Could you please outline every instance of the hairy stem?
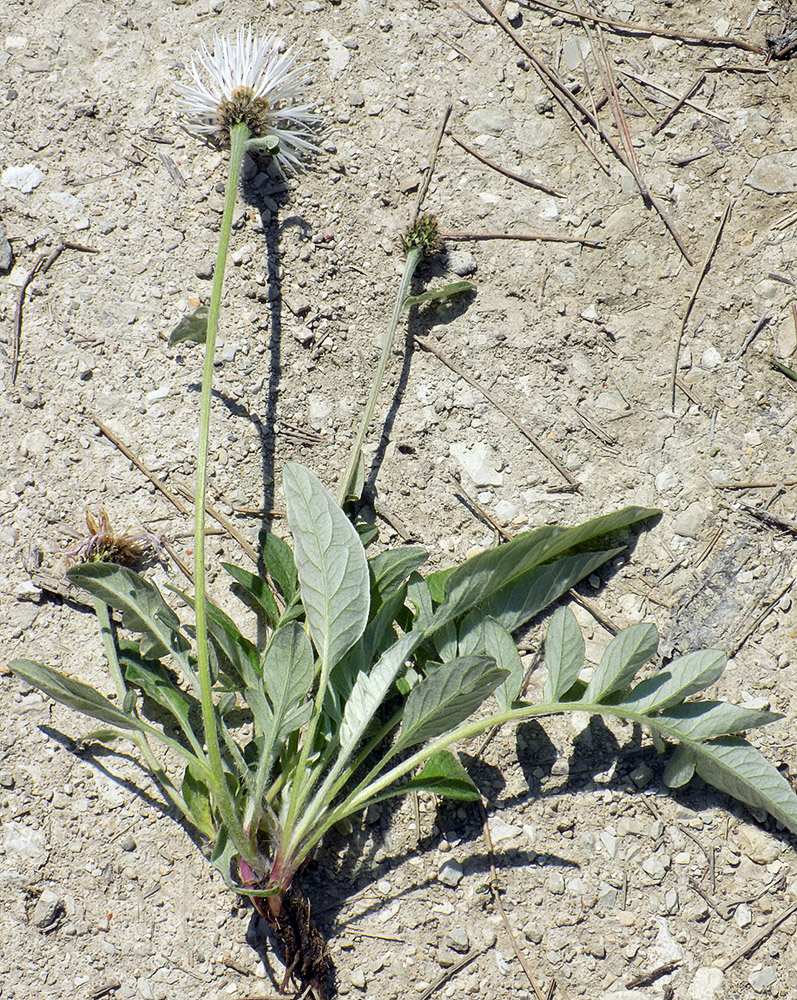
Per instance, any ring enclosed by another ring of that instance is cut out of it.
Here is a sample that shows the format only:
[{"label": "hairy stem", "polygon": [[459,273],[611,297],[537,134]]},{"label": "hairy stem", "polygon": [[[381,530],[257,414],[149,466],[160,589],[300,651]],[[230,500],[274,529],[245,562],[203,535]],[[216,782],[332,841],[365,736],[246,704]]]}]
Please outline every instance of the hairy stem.
[{"label": "hairy stem", "polygon": [[196,639],[204,736],[211,768],[214,798],[226,830],[242,857],[252,860],[252,848],[237,815],[234,799],[227,784],[221,754],[212,690],[207,622],[205,562],[205,517],[212,382],[214,366],[214,356],[226,262],[237,192],[246,144],[250,136],[249,128],[242,123],[233,126],[230,133],[231,145],[229,168],[216,264],[209,310],[201,398],[195,494],[194,564]]},{"label": "hairy stem", "polygon": [[408,252],[402,277],[390,322],[383,344],[379,365],[372,384],[369,398],[351,449],[348,465],[340,483],[337,498],[338,505],[342,506],[353,493],[355,479],[363,445],[385,374],[395,336],[413,276],[423,256],[422,249],[415,248]]}]

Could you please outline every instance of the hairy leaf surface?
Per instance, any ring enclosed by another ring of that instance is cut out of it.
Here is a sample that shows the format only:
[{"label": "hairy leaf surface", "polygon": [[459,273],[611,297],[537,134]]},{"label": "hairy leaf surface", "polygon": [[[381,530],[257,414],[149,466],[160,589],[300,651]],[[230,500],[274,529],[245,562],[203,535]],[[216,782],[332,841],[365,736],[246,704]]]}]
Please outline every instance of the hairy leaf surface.
[{"label": "hairy leaf surface", "polygon": [[574,614],[568,607],[562,607],[556,611],[551,620],[545,637],[545,660],[548,672],[543,692],[543,700],[550,702],[559,701],[574,685],[583,667],[585,652],[585,644],[582,633]]},{"label": "hairy leaf surface", "polygon": [[394,753],[433,738],[454,728],[471,715],[507,676],[507,670],[497,667],[493,658],[481,656],[469,656],[454,659],[439,665],[411,690],[406,700],[402,723]]},{"label": "hairy leaf surface", "polygon": [[654,676],[642,681],[634,687],[624,701],[633,711],[646,712],[664,709],[679,702],[713,684],[721,675],[727,663],[727,658],[724,652],[710,649],[692,652],[671,662],[668,666]]},{"label": "hairy leaf surface", "polygon": [[72,567],[67,574],[70,580],[121,613],[124,627],[141,635],[140,646],[143,657],[158,659],[171,653],[178,658],[189,680],[195,687],[198,683],[185,655],[189,643],[180,633],[180,621],[155,586],[130,569],[111,563],[95,562]]},{"label": "hairy leaf surface", "polygon": [[288,521],[294,538],[296,564],[307,621],[324,669],[329,671],[361,636],[367,624],[369,607],[369,583],[367,563],[362,545],[352,524],[312,473],[296,463],[285,463],[284,479]]},{"label": "hairy leaf surface", "polygon": [[642,623],[628,627],[614,637],[607,648],[588,685],[583,698],[585,702],[600,702],[614,692],[627,687],[641,666],[654,656],[658,647],[658,633],[654,625],[647,623]]}]

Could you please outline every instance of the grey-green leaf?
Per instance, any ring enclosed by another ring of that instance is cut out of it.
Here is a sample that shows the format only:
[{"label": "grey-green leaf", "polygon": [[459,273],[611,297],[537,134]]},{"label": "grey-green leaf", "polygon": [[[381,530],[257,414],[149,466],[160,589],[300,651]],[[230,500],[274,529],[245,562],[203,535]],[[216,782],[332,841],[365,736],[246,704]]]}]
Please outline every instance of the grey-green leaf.
[{"label": "grey-green leaf", "polygon": [[673,752],[665,768],[663,779],[666,785],[671,788],[678,788],[687,784],[694,775],[696,764],[696,757],[689,747],[680,743]]},{"label": "grey-green leaf", "polygon": [[441,288],[429,290],[425,292],[414,295],[410,295],[405,298],[402,308],[407,308],[420,305],[432,301],[443,300],[467,292],[475,291],[476,287],[474,284],[468,281],[459,281],[450,283]]},{"label": "grey-green leaf", "polygon": [[376,554],[368,560],[371,574],[373,578],[372,591],[379,603],[385,601],[400,587],[413,571],[417,570],[428,558],[426,550],[419,546],[403,546],[397,549],[389,550]]},{"label": "grey-green leaf", "polygon": [[309,640],[303,628],[297,622],[291,622],[275,632],[263,659],[262,669],[263,681],[276,719],[275,734],[277,739],[282,739],[305,721],[307,712],[303,706],[307,704],[306,699],[312,687],[314,676],[314,658]]},{"label": "grey-green leaf", "polygon": [[389,692],[404,663],[412,654],[422,640],[422,633],[410,633],[403,636],[387,650],[369,672],[359,672],[347,701],[340,730],[340,759],[347,758],[355,748],[364,735],[371,721]]},{"label": "grey-green leaf", "polygon": [[493,658],[497,666],[507,670],[507,679],[495,690],[495,696],[501,709],[508,709],[518,696],[523,682],[524,672],[523,664],[514,639],[501,624],[491,617],[485,617],[477,608],[465,617],[460,627],[458,651],[460,655],[484,654]]},{"label": "grey-green leaf", "polygon": [[394,753],[442,734],[454,728],[471,715],[507,676],[507,670],[497,667],[493,658],[481,656],[466,656],[449,661],[436,667],[410,691],[405,704],[402,726],[393,749]]},{"label": "grey-green leaf", "polygon": [[703,741],[723,736],[737,734],[779,720],[782,716],[771,712],[743,708],[729,703],[717,701],[706,701],[678,705],[660,713],[656,718],[665,724],[664,735],[674,734],[678,738]]},{"label": "grey-green leaf", "polygon": [[139,634],[141,654],[146,658],[158,659],[168,654],[175,654],[192,686],[198,687],[198,681],[189,666],[185,652],[188,648],[188,641],[180,634],[180,621],[155,586],[130,569],[111,563],[96,562],[75,566],[67,572],[69,579],[122,614],[124,627]]},{"label": "grey-green leaf", "polygon": [[599,702],[614,692],[627,687],[641,666],[654,656],[658,647],[658,633],[655,626],[649,623],[641,623],[625,629],[613,638],[606,650],[583,696],[585,702]]},{"label": "grey-green leaf", "polygon": [[443,750],[431,755],[420,773],[403,785],[389,790],[377,799],[403,795],[410,791],[427,791],[443,797],[461,801],[479,801],[481,797],[479,790],[462,765],[453,753]]},{"label": "grey-green leaf", "polygon": [[11,670],[19,677],[31,684],[56,701],[72,709],[108,725],[125,730],[147,731],[149,727],[134,716],[123,712],[90,686],[42,664],[28,660],[16,660],[9,664]]},{"label": "grey-green leaf", "polygon": [[430,632],[478,605],[511,631],[515,626],[509,626],[492,608],[485,607],[485,602],[498,591],[509,587],[534,568],[562,556],[573,555],[576,548],[593,546],[596,541],[656,515],[659,511],[637,507],[630,507],[615,513],[596,518],[572,528],[549,526],[519,535],[506,544],[480,553],[455,569],[446,580],[446,598],[436,612],[430,627]]},{"label": "grey-green leaf", "polygon": [[648,713],[665,709],[704,689],[713,683],[721,676],[727,661],[725,653],[721,651],[708,649],[693,652],[675,660],[654,676],[646,679],[635,686],[624,701],[633,711]]},{"label": "grey-green leaf", "polygon": [[208,305],[200,305],[193,313],[183,317],[173,329],[169,338],[169,347],[173,346],[181,342],[187,341],[200,344],[205,344],[207,337],[207,328],[209,309]]},{"label": "grey-green leaf", "polygon": [[575,616],[570,608],[563,607],[558,609],[552,617],[545,637],[545,658],[548,674],[543,691],[543,702],[558,702],[574,685],[583,667],[585,651],[585,642]]},{"label": "grey-green leaf", "polygon": [[754,809],[763,809],[793,832],[797,834],[797,796],[788,782],[763,755],[743,739],[733,736],[726,736],[711,742],[692,746],[697,758],[697,772],[706,782],[738,799]]},{"label": "grey-green leaf", "polygon": [[370,598],[368,570],[364,550],[353,526],[316,477],[305,468],[295,463],[285,463],[284,484],[288,522],[294,538],[294,552],[308,627],[318,650],[324,670],[329,671],[361,636],[367,624]]}]

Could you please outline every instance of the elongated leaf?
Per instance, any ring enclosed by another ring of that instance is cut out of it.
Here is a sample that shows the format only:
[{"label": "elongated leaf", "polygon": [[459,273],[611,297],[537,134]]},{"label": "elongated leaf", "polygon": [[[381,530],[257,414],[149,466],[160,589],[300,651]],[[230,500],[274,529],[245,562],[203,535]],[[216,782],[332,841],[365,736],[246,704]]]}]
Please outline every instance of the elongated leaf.
[{"label": "elongated leaf", "polygon": [[435,631],[432,635],[432,639],[434,647],[441,661],[445,662],[449,660],[453,659],[457,656],[458,644],[457,628],[454,621],[448,621],[440,628]]},{"label": "elongated leaf", "polygon": [[680,743],[673,752],[665,768],[663,779],[666,785],[671,788],[678,788],[687,784],[694,775],[696,766],[696,757],[689,747]]},{"label": "elongated leaf", "polygon": [[623,702],[635,711],[647,713],[664,709],[679,702],[711,685],[721,676],[727,662],[726,654],[717,650],[700,650],[688,654],[675,660],[654,676],[644,680],[635,686]]},{"label": "elongated leaf", "polygon": [[459,281],[450,283],[439,289],[435,289],[414,295],[410,295],[405,298],[402,308],[406,308],[423,304],[430,301],[434,301],[446,299],[466,292],[475,291],[476,287],[474,284],[468,281]]},{"label": "elongated leaf", "polygon": [[523,664],[516,645],[511,635],[493,618],[484,616],[478,609],[474,609],[465,618],[460,626],[458,652],[460,656],[465,655],[483,654],[493,658],[497,666],[507,671],[507,678],[495,691],[496,700],[502,709],[507,709],[517,697],[523,682],[524,674]]},{"label": "elongated leaf", "polygon": [[426,550],[419,546],[403,546],[397,549],[389,550],[372,556],[368,561],[372,581],[371,589],[376,607],[372,607],[372,613],[405,582],[412,572],[418,569],[429,558]]},{"label": "elongated leaf", "polygon": [[418,573],[411,573],[407,588],[407,597],[415,609],[414,628],[427,631],[433,616],[433,607],[432,598],[428,584]]},{"label": "elongated leaf", "polygon": [[[254,686],[257,682],[258,651],[253,643],[241,634],[233,620],[223,610],[206,600],[206,609],[208,634],[212,644],[222,655],[233,672],[234,680],[242,685]],[[174,587],[168,587],[178,595],[192,608],[196,608],[194,598]]]},{"label": "elongated leaf", "polygon": [[307,622],[321,660],[322,669],[329,671],[361,636],[367,624],[369,607],[369,580],[365,554],[354,528],[314,475],[297,463],[285,463],[284,482],[288,521],[295,541],[295,557]]},{"label": "elongated leaf", "polygon": [[285,541],[270,532],[264,532],[260,534],[261,556],[264,566],[287,602],[292,599],[297,589],[298,583],[297,571],[292,551]]},{"label": "elongated leaf", "polygon": [[209,839],[213,840],[216,833],[212,812],[209,791],[207,786],[201,778],[195,775],[194,771],[189,764],[185,770],[181,788],[181,793],[190,812],[189,820]]},{"label": "elongated leaf", "polygon": [[797,798],[789,783],[761,753],[740,737],[728,736],[707,743],[689,744],[697,759],[696,767],[698,775],[716,788],[727,793],[755,809],[763,809],[793,832],[797,834]]},{"label": "elongated leaf", "polygon": [[464,801],[480,801],[481,795],[477,787],[457,758],[448,751],[438,751],[430,757],[420,773],[404,784],[396,788],[389,789],[375,800],[377,801],[390,797],[400,796],[412,791],[428,791],[443,797]]},{"label": "elongated leaf", "polygon": [[551,562],[535,568],[499,590],[479,606],[484,614],[494,618],[511,634],[526,624],[563,596],[569,589],[624,550],[620,547],[605,550],[591,551],[569,556],[560,556]]},{"label": "elongated leaf", "polygon": [[307,719],[307,697],[312,687],[315,671],[313,654],[309,639],[303,629],[294,621],[275,631],[263,660],[262,670],[263,680],[275,718],[274,727],[275,739],[280,740],[300,726]]},{"label": "elongated leaf", "polygon": [[155,586],[130,569],[111,563],[86,563],[72,568],[67,573],[69,579],[122,614],[124,627],[141,635],[140,645],[142,656],[157,660],[170,653],[176,655],[189,680],[195,687],[198,683],[184,653],[189,647],[187,640],[180,633],[180,621]]},{"label": "elongated leaf", "polygon": [[202,741],[195,734],[189,718],[191,711],[199,713],[199,702],[182,691],[172,680],[159,662],[145,659],[139,655],[137,650],[122,646],[119,651],[119,660],[127,683],[139,688],[153,701],[165,709],[176,721],[197,755],[202,756]]},{"label": "elongated leaf", "polygon": [[706,701],[678,705],[658,714],[655,718],[665,724],[667,733],[693,740],[707,740],[722,736],[738,734],[779,720],[782,716],[772,712],[748,709],[724,702],[714,701]]},{"label": "elongated leaf", "polygon": [[[549,526],[519,535],[504,545],[479,553],[454,570],[446,581],[446,598],[435,614],[430,631],[461,615],[477,604],[487,611],[483,603],[499,590],[509,586],[537,566],[568,554],[573,555],[576,547],[594,547],[597,540],[657,515],[658,511],[646,508],[630,507],[616,513],[600,517],[571,528]],[[489,613],[499,621],[500,617],[489,608]]]},{"label": "elongated leaf", "polygon": [[469,656],[455,659],[438,666],[411,690],[406,700],[402,724],[394,749],[395,753],[451,730],[471,715],[481,704],[507,677],[507,671],[496,666],[492,658],[481,656]]},{"label": "elongated leaf", "polygon": [[612,639],[595,671],[583,697],[584,701],[598,702],[614,692],[621,690],[629,684],[641,666],[654,656],[658,647],[658,633],[654,625],[647,623],[640,623],[624,630]]},{"label": "elongated leaf", "polygon": [[359,675],[370,671],[373,665],[396,641],[395,621],[405,602],[406,588],[402,587],[381,605],[377,613],[368,624],[362,636],[340,661],[331,673],[324,704],[324,713],[332,721],[334,729],[342,718],[344,706]]},{"label": "elongated leaf", "polygon": [[222,566],[244,590],[254,603],[264,614],[268,623],[273,627],[278,623],[280,616],[279,609],[273,594],[267,582],[257,575],[235,565],[222,562]]},{"label": "elongated leaf", "polygon": [[543,701],[550,702],[559,701],[574,685],[583,667],[585,651],[585,643],[577,621],[572,611],[565,606],[555,611],[548,628],[545,640],[545,659],[548,673],[543,692]]},{"label": "elongated leaf", "polygon": [[411,633],[403,636],[381,656],[369,673],[362,672],[358,675],[347,701],[340,730],[340,759],[348,758],[363,737],[374,716],[389,692],[404,663],[412,654],[424,637],[422,633]]},{"label": "elongated leaf", "polygon": [[16,660],[9,664],[10,669],[18,676],[61,704],[101,722],[123,730],[147,731],[149,727],[134,716],[124,712],[88,685],[42,664],[28,660]]}]

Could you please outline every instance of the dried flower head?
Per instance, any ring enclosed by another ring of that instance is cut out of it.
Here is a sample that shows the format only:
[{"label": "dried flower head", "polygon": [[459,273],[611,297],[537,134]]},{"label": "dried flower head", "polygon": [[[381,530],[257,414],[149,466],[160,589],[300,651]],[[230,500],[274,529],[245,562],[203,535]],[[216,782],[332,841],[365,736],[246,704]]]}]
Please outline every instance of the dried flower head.
[{"label": "dried flower head", "polygon": [[68,551],[66,560],[68,565],[93,562],[109,562],[124,566],[134,567],[154,557],[160,557],[160,546],[158,540],[148,532],[143,531],[132,533],[118,532],[112,527],[108,514],[104,509],[100,509],[96,518],[87,508],[86,513],[86,522],[89,534]]},{"label": "dried flower head", "polygon": [[318,120],[311,104],[302,103],[309,83],[301,67],[294,67],[296,56],[289,51],[281,52],[278,36],[256,36],[250,28],[241,27],[231,36],[215,36],[212,52],[203,41],[201,51],[190,67],[193,85],[175,85],[180,98],[180,111],[189,118],[188,127],[194,134],[205,137],[215,136],[226,142],[233,124],[245,123],[254,139],[273,137],[279,140],[279,152],[274,156],[279,166],[289,172],[299,172],[302,156],[315,151],[317,147],[311,141],[313,124]]},{"label": "dried flower head", "polygon": [[408,229],[401,238],[403,248],[407,254],[412,250],[420,250],[423,257],[431,257],[439,250],[440,242],[439,228],[437,218],[429,213],[419,217]]}]

